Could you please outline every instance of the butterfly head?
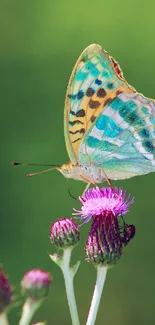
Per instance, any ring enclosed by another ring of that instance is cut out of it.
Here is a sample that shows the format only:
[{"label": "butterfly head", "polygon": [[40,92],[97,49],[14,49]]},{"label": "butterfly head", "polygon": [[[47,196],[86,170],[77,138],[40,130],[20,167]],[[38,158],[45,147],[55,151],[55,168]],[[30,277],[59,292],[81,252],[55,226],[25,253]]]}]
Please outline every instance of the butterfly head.
[{"label": "butterfly head", "polygon": [[60,167],[56,168],[65,178],[71,178],[77,180],[83,180],[83,178],[81,176],[82,171],[82,167],[79,165],[75,165],[71,162],[67,163],[69,164],[64,164]]},{"label": "butterfly head", "polygon": [[64,164],[60,167],[57,168],[58,171],[66,178],[73,178],[73,173],[74,175],[73,168],[77,167],[75,166],[70,162],[68,164]]}]

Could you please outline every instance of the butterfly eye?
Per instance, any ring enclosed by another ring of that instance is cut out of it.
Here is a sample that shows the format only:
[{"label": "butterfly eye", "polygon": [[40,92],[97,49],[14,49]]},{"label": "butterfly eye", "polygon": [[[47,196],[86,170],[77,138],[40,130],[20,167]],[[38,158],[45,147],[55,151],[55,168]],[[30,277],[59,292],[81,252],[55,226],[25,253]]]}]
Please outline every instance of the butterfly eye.
[{"label": "butterfly eye", "polygon": [[64,174],[69,174],[69,167],[67,165],[63,165],[62,168]]}]

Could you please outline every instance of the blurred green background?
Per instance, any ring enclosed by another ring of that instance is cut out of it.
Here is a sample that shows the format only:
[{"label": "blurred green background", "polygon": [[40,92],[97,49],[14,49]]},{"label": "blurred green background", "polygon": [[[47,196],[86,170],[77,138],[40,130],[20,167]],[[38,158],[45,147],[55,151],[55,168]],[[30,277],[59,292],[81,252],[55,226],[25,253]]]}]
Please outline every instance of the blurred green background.
[{"label": "blurred green background", "polygon": [[[69,76],[76,59],[84,48],[94,42],[99,43],[119,62],[126,78],[135,88],[149,97],[154,97],[155,79],[154,81],[155,69],[154,61],[155,53],[154,30],[154,20],[155,2],[150,0],[112,1],[67,0],[61,1],[39,0],[35,1],[7,0],[0,0],[0,66],[1,138],[1,164],[0,173],[1,191],[0,260],[9,276],[10,281],[16,289],[16,296],[19,300],[19,283],[22,276],[27,270],[38,267],[52,272],[54,279],[49,296],[33,320],[47,320],[49,325],[56,324],[71,325],[61,271],[48,259],[48,252],[55,252],[49,241],[49,232],[50,222],[64,216],[71,216],[73,207],[79,207],[78,203],[69,197],[67,183],[63,176],[55,171],[32,178],[26,178],[25,173],[37,171],[37,169],[12,167],[11,161],[17,161],[60,164],[68,161],[63,134],[63,110],[65,93]],[[155,323],[155,279],[154,272],[155,264],[154,241],[155,223],[154,174],[147,175],[115,183],[125,189],[135,197],[135,202],[125,220],[136,225],[137,233],[135,238],[126,249],[124,254],[115,268],[109,271],[96,324],[100,325],[104,324],[127,325],[147,324],[151,325]],[[82,263],[75,280],[76,294],[82,324],[84,324],[95,280],[95,268],[84,261],[84,243],[87,237],[89,224],[81,228],[81,242],[74,252],[74,262],[80,257]],[[85,184],[74,181],[68,181],[72,194],[78,196],[83,190]],[[20,305],[8,315],[12,325],[16,325],[20,314]]]}]

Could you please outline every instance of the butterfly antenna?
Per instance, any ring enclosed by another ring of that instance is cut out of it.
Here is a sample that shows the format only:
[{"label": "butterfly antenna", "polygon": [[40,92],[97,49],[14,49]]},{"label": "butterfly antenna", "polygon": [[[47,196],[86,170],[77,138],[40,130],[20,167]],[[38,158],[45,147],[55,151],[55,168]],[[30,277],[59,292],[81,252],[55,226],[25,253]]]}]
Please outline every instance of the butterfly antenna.
[{"label": "butterfly antenna", "polygon": [[27,174],[26,176],[30,177],[34,176],[48,172],[52,170],[56,169],[56,167],[48,169],[47,169],[39,172]]},{"label": "butterfly antenna", "polygon": [[30,163],[16,162],[12,162],[12,165],[19,166],[36,166],[51,167],[60,167],[60,166],[52,164],[40,164],[36,163],[38,164],[32,163],[28,164]]},{"label": "butterfly antenna", "polygon": [[53,167],[39,172],[28,174],[25,176],[31,177],[37,175],[42,174],[47,172],[58,168],[59,167],[61,166],[50,164],[35,164],[31,163],[33,164],[28,164],[20,162],[13,162],[12,165],[17,166],[36,166],[49,167]]}]

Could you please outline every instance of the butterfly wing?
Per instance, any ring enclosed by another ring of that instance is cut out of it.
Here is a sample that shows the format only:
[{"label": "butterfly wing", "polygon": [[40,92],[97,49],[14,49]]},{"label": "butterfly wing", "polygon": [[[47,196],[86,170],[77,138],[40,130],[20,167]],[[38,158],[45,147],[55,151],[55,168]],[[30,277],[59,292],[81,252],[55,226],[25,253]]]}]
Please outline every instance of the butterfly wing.
[{"label": "butterfly wing", "polygon": [[88,165],[90,162],[97,166],[102,167],[109,179],[118,179],[129,178],[136,175],[146,174],[152,171],[155,171],[155,101],[144,97],[143,95],[136,93],[123,93],[118,95],[104,107],[102,112],[87,132],[79,148],[79,158],[82,163]]},{"label": "butterfly wing", "polygon": [[[102,112],[107,105],[107,103],[121,93],[132,94],[136,92],[132,87],[128,85],[123,76],[118,64],[114,60],[102,47],[96,44],[92,44],[83,51],[76,63],[70,78],[66,94],[64,116],[64,132],[66,145],[69,157],[73,164],[83,163],[83,156],[79,156],[78,149],[85,135],[92,125],[94,121]],[[84,140],[84,145],[87,146],[86,140]]]}]

